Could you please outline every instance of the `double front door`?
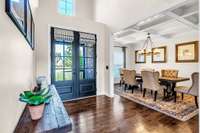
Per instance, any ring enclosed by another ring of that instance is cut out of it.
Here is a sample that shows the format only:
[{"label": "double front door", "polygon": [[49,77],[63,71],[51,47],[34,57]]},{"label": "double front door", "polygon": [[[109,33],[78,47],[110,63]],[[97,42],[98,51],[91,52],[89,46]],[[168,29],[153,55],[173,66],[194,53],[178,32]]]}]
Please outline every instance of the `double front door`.
[{"label": "double front door", "polygon": [[54,84],[62,100],[67,100],[74,99],[87,96],[96,95],[96,35],[74,31],[57,28],[51,28],[51,78],[52,84]]}]

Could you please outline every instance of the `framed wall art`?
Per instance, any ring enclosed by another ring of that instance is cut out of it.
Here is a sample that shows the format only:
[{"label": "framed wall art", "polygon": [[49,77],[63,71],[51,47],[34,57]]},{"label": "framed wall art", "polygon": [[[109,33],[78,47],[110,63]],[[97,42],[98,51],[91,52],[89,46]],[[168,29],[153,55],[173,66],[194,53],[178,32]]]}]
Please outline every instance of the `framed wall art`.
[{"label": "framed wall art", "polygon": [[5,0],[6,2],[6,9],[5,7],[6,12],[10,18],[22,34],[25,38],[32,49],[34,49],[35,38],[34,34],[35,30],[35,26],[34,22],[30,5],[29,0]]},{"label": "framed wall art", "polygon": [[26,18],[27,26],[26,30],[27,28],[26,32],[27,30],[26,34],[26,38],[29,43],[30,44],[31,44],[32,38],[32,34],[31,36],[32,32],[31,29],[32,31],[32,17],[31,13],[32,15],[31,10],[29,3],[27,3],[27,14],[26,12],[27,16]]},{"label": "framed wall art", "polygon": [[152,48],[152,63],[166,63],[167,59],[166,57],[167,47],[165,46],[162,47]]},{"label": "framed wall art", "polygon": [[198,48],[198,41],[192,41],[194,42],[190,42],[179,44],[176,45],[176,61],[177,63],[192,62],[198,62],[199,49]]},{"label": "framed wall art", "polygon": [[35,24],[33,20],[33,16],[32,18],[32,19],[31,23],[32,21],[31,26],[31,32],[32,30],[31,37],[31,46],[33,50],[35,47]]},{"label": "framed wall art", "polygon": [[145,54],[141,54],[138,49],[136,52],[135,50],[135,61],[136,65],[138,63],[146,63],[146,55]]},{"label": "framed wall art", "polygon": [[26,0],[6,0],[6,11],[8,15],[16,26],[25,37],[26,29],[26,15],[25,10],[26,12],[25,4],[26,6]]}]

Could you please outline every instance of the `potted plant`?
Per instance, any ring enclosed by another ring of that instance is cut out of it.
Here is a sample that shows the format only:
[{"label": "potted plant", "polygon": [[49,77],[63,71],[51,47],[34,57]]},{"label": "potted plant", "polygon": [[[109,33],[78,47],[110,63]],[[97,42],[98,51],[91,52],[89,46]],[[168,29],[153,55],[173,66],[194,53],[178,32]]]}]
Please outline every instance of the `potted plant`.
[{"label": "potted plant", "polygon": [[20,94],[20,96],[19,100],[22,102],[24,102],[28,104],[28,108],[30,112],[32,120],[37,120],[41,118],[43,114],[45,103],[47,103],[51,97],[52,96],[47,93],[49,93],[48,89],[43,89],[41,90],[36,92],[30,91],[24,91],[24,92]]}]

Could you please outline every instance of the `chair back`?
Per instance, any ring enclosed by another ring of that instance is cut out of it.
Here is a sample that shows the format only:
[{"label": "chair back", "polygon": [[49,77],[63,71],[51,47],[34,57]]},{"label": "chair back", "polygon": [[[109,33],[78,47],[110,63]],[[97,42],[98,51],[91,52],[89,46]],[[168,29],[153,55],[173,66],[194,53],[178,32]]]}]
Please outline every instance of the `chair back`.
[{"label": "chair back", "polygon": [[127,69],[123,69],[123,79],[125,84],[127,84],[128,80],[128,70]]},{"label": "chair back", "polygon": [[136,71],[134,70],[129,70],[125,69],[124,72],[124,78],[123,76],[125,84],[132,85],[136,85],[137,83],[135,76],[136,76]]},{"label": "chair back", "polygon": [[191,77],[192,79],[192,85],[188,93],[194,96],[198,96],[199,86],[199,74],[200,73],[196,72],[194,73],[193,73]]},{"label": "chair back", "polygon": [[125,69],[124,68],[120,68],[120,76],[122,79],[124,75],[124,71]]},{"label": "chair back", "polygon": [[144,68],[140,71],[149,71],[154,72],[155,70],[151,68]]},{"label": "chair back", "polygon": [[141,74],[142,74],[143,84],[143,88],[152,90],[156,91],[160,89],[161,88],[159,82],[159,72],[144,71],[142,71]]},{"label": "chair back", "polygon": [[161,71],[161,75],[162,77],[173,78],[177,78],[178,76],[178,70],[168,69],[164,69],[162,70]]},{"label": "chair back", "polygon": [[160,73],[157,71],[154,72],[155,79],[158,83],[159,81]]},{"label": "chair back", "polygon": [[136,71],[134,70],[128,70],[127,73],[127,84],[129,85],[133,85],[131,86],[136,85],[137,85],[136,76]]}]

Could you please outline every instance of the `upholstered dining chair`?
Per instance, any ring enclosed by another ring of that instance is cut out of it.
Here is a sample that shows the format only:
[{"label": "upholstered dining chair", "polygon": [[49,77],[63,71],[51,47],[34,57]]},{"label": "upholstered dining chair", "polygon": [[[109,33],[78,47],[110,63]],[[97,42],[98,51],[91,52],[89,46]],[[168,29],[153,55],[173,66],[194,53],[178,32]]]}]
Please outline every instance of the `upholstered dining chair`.
[{"label": "upholstered dining chair", "polygon": [[138,84],[135,77],[136,77],[136,71],[134,70],[124,70],[124,80],[126,87],[125,88],[125,92],[127,87],[132,89],[132,94],[134,90],[136,88],[138,88]]},{"label": "upholstered dining chair", "polygon": [[153,91],[154,91],[154,101],[156,101],[157,97],[157,93],[159,90],[163,90],[165,96],[165,91],[166,87],[165,86],[161,86],[159,83],[159,72],[146,71],[142,71],[141,74],[142,74],[143,84],[143,90],[144,88],[143,93],[143,97],[145,97],[146,89]]},{"label": "upholstered dining chair", "polygon": [[161,71],[161,75],[162,77],[173,78],[177,78],[178,76],[178,70],[172,69],[164,69],[162,70]]},{"label": "upholstered dining chair", "polygon": [[174,102],[176,102],[176,99],[177,93],[181,93],[182,95],[182,101],[184,97],[184,94],[186,94],[194,96],[195,100],[195,103],[198,109],[198,99],[199,83],[199,74],[198,72],[194,72],[191,76],[192,80],[192,84],[191,87],[183,86],[178,86],[175,88],[175,92],[174,97],[175,95]]},{"label": "upholstered dining chair", "polygon": [[[175,69],[162,69],[161,72],[161,77],[170,78],[177,78],[178,77],[178,73],[179,71]],[[163,81],[159,84],[164,85],[168,88],[171,88],[172,86],[172,84],[165,81]]]},{"label": "upholstered dining chair", "polygon": [[125,69],[124,68],[120,68],[120,85],[121,87],[123,83],[124,85],[124,71]]},{"label": "upholstered dining chair", "polygon": [[127,84],[126,83],[128,79],[128,70],[127,69],[123,69],[123,80],[124,86],[124,90],[125,92],[127,88]]}]

